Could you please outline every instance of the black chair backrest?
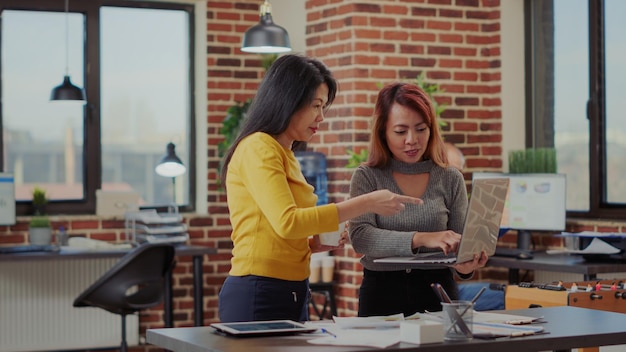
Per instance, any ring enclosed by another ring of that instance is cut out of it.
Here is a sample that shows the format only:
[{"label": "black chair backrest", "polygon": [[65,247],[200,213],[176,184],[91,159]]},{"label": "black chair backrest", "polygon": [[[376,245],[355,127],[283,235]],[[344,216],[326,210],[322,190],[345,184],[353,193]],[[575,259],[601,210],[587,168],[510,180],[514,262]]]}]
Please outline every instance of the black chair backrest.
[{"label": "black chair backrest", "polygon": [[173,271],[175,250],[172,244],[153,244],[147,243],[133,249],[123,257],[109,270],[74,300],[74,307],[81,307],[92,306],[101,308],[113,313],[124,315],[133,313],[140,310],[158,305],[163,298],[165,280],[172,269]]}]

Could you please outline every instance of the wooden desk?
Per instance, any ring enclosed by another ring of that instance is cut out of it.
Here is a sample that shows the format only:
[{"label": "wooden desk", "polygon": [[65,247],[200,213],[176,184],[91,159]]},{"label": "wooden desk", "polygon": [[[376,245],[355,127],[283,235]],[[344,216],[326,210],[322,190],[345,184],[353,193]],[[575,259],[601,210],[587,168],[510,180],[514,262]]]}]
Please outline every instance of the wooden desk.
[{"label": "wooden desk", "polygon": [[568,273],[583,274],[584,281],[595,280],[598,274],[607,273],[626,272],[626,263],[612,262],[601,263],[599,262],[588,262],[581,256],[563,254],[553,255],[549,255],[544,252],[539,252],[534,254],[534,259],[521,259],[506,257],[500,257],[494,256],[490,257],[487,265],[497,267],[505,267],[509,269],[509,283],[519,284],[519,269],[550,271]]},{"label": "wooden desk", "polygon": [[[420,345],[404,343],[397,344],[383,350],[386,351],[419,352],[448,352],[452,350],[468,352],[519,352],[552,350],[565,351],[575,348],[626,344],[626,314],[615,313],[567,306],[561,307],[539,308],[506,311],[506,313],[545,318],[544,328],[548,333],[533,336],[495,339],[491,340],[475,339],[468,342],[448,342]],[[370,347],[330,346],[320,346],[307,343],[310,336],[244,338],[227,337],[217,334],[211,327],[193,327],[189,328],[153,329],[147,330],[147,342],[172,351],[199,352],[246,352],[250,351],[267,352],[317,351],[344,352],[377,351],[381,349]]]},{"label": "wooden desk", "polygon": [[[31,252],[4,254],[0,254],[0,262],[5,261],[24,261],[66,259],[91,259],[102,258],[121,257],[129,251],[128,249],[87,250],[75,249],[71,248],[55,252]],[[175,247],[175,255],[179,257],[186,256],[192,256],[193,265],[194,307],[194,322],[195,326],[203,326],[203,268],[202,264],[203,256],[209,254],[214,254],[218,251],[214,248],[202,246],[195,246],[179,245]],[[168,284],[165,288],[164,297],[164,323],[166,327],[173,327],[173,305],[172,282],[172,273],[170,273]],[[77,291],[76,296],[81,293]]]}]

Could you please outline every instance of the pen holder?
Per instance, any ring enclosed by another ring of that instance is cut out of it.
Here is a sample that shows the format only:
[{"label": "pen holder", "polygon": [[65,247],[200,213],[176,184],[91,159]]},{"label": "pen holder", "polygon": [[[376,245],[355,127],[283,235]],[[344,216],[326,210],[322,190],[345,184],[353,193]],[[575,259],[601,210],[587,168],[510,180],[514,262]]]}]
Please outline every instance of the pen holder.
[{"label": "pen holder", "polygon": [[473,336],[472,330],[473,328],[473,308],[474,304],[470,301],[453,301],[450,303],[441,302],[444,325],[444,340],[453,341],[464,341],[471,340]]}]

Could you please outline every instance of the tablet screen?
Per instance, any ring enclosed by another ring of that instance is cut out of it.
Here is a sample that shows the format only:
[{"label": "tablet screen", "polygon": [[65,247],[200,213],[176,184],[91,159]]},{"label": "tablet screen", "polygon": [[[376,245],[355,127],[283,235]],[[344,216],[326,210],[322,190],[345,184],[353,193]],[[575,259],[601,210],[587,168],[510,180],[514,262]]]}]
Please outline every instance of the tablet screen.
[{"label": "tablet screen", "polygon": [[311,332],[315,331],[317,328],[310,327],[298,322],[287,320],[277,320],[275,321],[262,321],[248,322],[226,323],[214,323],[209,325],[219,331],[232,335],[247,336],[253,335],[284,334]]}]

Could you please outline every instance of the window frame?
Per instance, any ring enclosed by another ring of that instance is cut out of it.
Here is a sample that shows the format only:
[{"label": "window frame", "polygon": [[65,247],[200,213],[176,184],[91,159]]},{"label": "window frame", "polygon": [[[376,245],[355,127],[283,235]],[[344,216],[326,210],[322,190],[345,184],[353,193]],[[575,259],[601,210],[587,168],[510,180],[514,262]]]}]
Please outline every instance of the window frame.
[{"label": "window frame", "polygon": [[[606,176],[607,164],[606,116],[605,43],[605,36],[604,0],[588,0],[589,8],[589,95],[586,107],[586,115],[589,122],[589,211],[583,211],[567,210],[567,218],[620,219],[626,218],[626,204],[611,203],[607,202],[607,180]],[[545,125],[545,121],[537,121],[534,116],[535,106],[535,96],[539,95],[535,86],[535,70],[534,61],[537,54],[533,45],[534,29],[533,7],[536,0],[525,0],[525,47],[526,85],[525,89],[526,101],[526,148],[541,147],[539,134],[546,131],[541,125]]]},{"label": "window frame", "polygon": [[[195,48],[196,41],[195,26],[196,11],[194,3],[124,0],[92,0],[88,1],[69,1],[69,11],[81,13],[85,16],[85,36],[83,73],[85,78],[85,90],[88,102],[84,105],[83,142],[83,186],[84,198],[79,200],[50,200],[46,207],[46,213],[50,215],[59,214],[77,215],[82,214],[96,214],[96,191],[102,186],[101,129],[100,71],[100,34],[99,11],[102,6],[181,10],[187,12],[189,17],[189,86],[189,114],[188,118],[189,130],[188,140],[189,162],[185,176],[189,185],[188,204],[177,205],[180,212],[191,212],[195,210],[196,198],[196,117],[195,71],[196,67]],[[3,0],[0,6],[0,13],[5,10],[28,10],[65,12],[64,2],[51,2],[44,0]],[[16,201],[16,215],[21,216],[32,215],[32,201]],[[3,135],[0,132],[0,168],[5,164],[1,149],[4,144]],[[149,206],[141,208],[169,211],[165,206]],[[2,129],[2,111],[0,102],[0,129]]]}]

